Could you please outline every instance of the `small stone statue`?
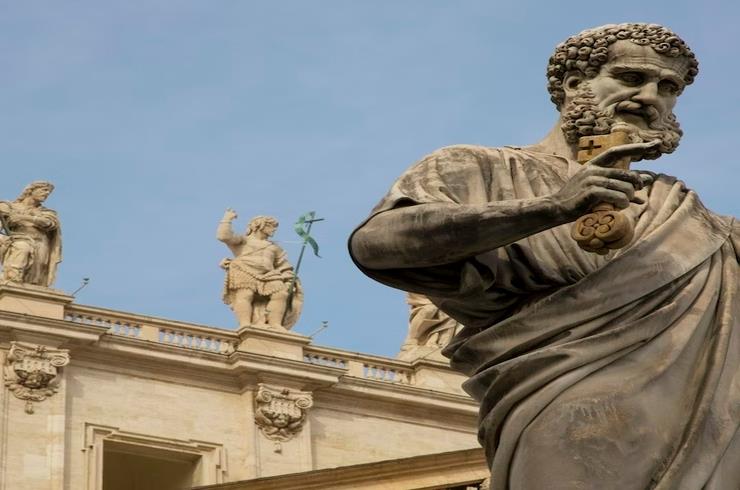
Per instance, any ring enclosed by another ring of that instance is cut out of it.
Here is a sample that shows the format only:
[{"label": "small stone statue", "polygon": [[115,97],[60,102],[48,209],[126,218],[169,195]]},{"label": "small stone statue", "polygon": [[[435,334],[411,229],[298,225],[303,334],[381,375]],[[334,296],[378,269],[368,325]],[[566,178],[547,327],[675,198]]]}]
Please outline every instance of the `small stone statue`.
[{"label": "small stone statue", "polygon": [[42,206],[55,187],[49,182],[37,181],[29,184],[15,201],[0,201],[0,220],[5,235],[0,235],[0,260],[3,266],[1,281],[50,287],[55,279],[57,266],[62,261],[62,252],[60,223],[55,211]]},{"label": "small stone statue", "polygon": [[407,293],[407,302],[410,307],[409,328],[407,336],[397,357],[400,359],[409,361],[421,358],[427,358],[448,361],[441,353],[441,349],[445,347],[451,339],[463,326],[443,312],[427,297],[416,293]]},{"label": "small stone statue", "polygon": [[234,254],[234,258],[226,258],[220,264],[226,271],[223,299],[234,311],[240,326],[266,326],[282,330],[292,327],[296,322],[300,313],[303,297],[300,284],[295,277],[292,265],[288,262],[286,254],[282,248],[270,240],[279,225],[276,219],[266,216],[257,216],[251,220],[245,235],[238,235],[233,232],[231,222],[237,218],[237,213],[229,208],[225,213],[217,229],[217,239],[225,243]]}]

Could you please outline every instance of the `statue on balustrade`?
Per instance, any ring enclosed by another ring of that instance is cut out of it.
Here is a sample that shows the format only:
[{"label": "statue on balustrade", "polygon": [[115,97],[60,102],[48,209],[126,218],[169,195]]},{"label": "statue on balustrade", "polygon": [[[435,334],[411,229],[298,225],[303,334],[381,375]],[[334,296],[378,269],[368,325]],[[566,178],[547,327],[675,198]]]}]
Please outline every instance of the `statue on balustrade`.
[{"label": "statue on balustrade", "polygon": [[[740,298],[738,289],[740,226],[733,217],[715,214],[702,204],[696,193],[675,177],[629,168],[630,163],[651,160],[676,150],[682,131],[671,109],[699,71],[693,51],[673,32],[659,25],[632,23],[588,29],[557,46],[547,69],[549,92],[560,115],[552,131],[538,144],[518,147],[449,146],[429,154],[404,173],[350,239],[350,251],[360,269],[384,284],[429,297],[441,310],[465,326],[444,351],[452,367],[471,376],[463,387],[480,403],[479,434],[492,471],[491,489],[732,490],[740,489]],[[711,160],[696,163],[711,168]]]},{"label": "statue on balustrade", "polygon": [[437,360],[445,360],[441,353],[442,348],[448,344],[457,331],[461,329],[462,325],[447,315],[426,296],[414,293],[407,293],[407,302],[410,308],[409,325],[407,336],[402,345],[400,352],[397,357],[402,360],[411,361],[422,358]]},{"label": "statue on balustrade", "polygon": [[232,229],[232,221],[237,218],[237,213],[231,209],[227,209],[217,229],[217,238],[228,246],[235,257],[222,260],[221,266],[226,272],[223,296],[224,301],[234,312],[240,326],[254,326],[285,330],[293,326],[299,317],[303,301],[302,289],[284,250],[270,239],[278,228],[278,222],[274,218],[266,216],[257,216],[250,221],[247,231],[244,235],[235,234]]},{"label": "statue on balustrade", "polygon": [[62,259],[62,251],[60,223],[56,212],[42,205],[55,187],[49,182],[36,181],[28,185],[15,201],[0,201],[0,221],[4,234],[0,235],[0,261],[2,265],[2,281],[6,282],[50,287],[54,282],[58,265]]}]

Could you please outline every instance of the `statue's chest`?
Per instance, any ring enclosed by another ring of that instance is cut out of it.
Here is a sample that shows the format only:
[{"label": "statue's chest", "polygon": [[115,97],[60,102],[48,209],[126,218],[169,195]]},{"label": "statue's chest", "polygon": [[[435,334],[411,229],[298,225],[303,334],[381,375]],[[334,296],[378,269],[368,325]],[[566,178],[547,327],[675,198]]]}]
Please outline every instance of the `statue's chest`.
[{"label": "statue's chest", "polygon": [[276,252],[275,248],[271,242],[260,240],[250,240],[243,246],[241,255],[256,257],[273,260],[276,256]]}]

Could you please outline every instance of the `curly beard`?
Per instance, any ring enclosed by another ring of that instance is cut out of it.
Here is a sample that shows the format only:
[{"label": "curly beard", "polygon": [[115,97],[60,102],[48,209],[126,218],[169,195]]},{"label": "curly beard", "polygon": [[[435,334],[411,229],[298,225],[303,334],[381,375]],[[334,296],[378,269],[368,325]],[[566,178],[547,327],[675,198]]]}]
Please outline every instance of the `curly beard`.
[{"label": "curly beard", "polygon": [[[613,104],[604,109],[600,109],[594,95],[586,81],[578,89],[574,98],[564,106],[561,112],[563,122],[561,126],[567,142],[574,144],[578,142],[579,137],[606,134],[620,130],[629,133],[631,142],[636,143],[660,140],[660,144],[642,158],[646,159],[657,159],[661,154],[672,153],[677,148],[681,137],[683,133],[675,116],[672,112],[668,112],[661,116],[653,106],[644,106],[639,103],[627,100]],[[614,118],[615,113],[624,110],[642,112],[644,117],[649,121],[647,129],[641,129],[623,122],[616,122]]]}]

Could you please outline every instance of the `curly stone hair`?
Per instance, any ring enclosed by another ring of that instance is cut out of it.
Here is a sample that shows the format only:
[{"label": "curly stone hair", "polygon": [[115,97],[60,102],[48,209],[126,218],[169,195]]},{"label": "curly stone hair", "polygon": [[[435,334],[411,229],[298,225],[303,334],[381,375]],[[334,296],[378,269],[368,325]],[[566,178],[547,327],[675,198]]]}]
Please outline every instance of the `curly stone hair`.
[{"label": "curly stone hair", "polygon": [[564,101],[565,95],[562,84],[568,72],[579,71],[589,78],[595,77],[608,58],[608,46],[620,40],[628,40],[639,45],[648,45],[656,52],[664,56],[673,57],[685,56],[688,60],[689,66],[684,80],[687,85],[691,84],[698,73],[698,63],[694,54],[683,40],[670,30],[658,24],[632,23],[610,24],[586,30],[558,45],[550,59],[547,69],[548,87],[552,102],[560,109]]},{"label": "curly stone hair", "polygon": [[255,231],[263,229],[265,225],[270,224],[276,227],[278,226],[278,222],[275,218],[268,216],[256,216],[250,221],[248,226],[247,235],[254,233]]}]

